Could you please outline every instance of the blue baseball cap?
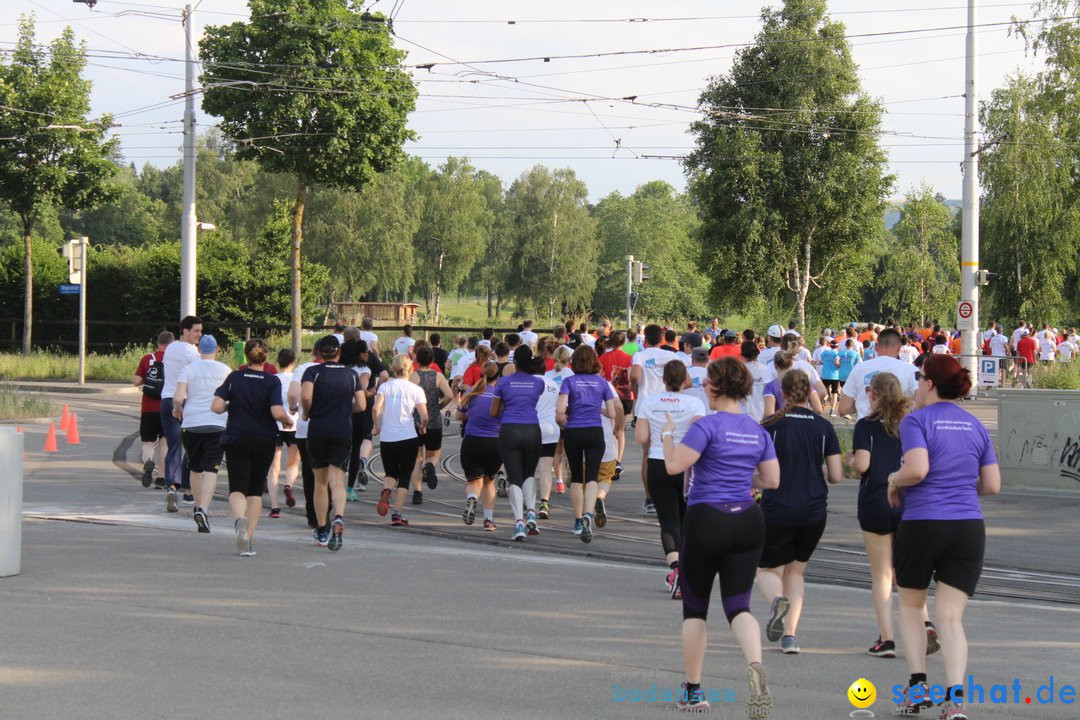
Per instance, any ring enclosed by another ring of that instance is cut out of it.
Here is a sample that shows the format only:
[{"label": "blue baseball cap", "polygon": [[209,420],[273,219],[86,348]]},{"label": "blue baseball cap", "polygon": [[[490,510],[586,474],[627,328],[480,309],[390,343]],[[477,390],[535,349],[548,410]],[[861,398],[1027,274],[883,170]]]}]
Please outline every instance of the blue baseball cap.
[{"label": "blue baseball cap", "polygon": [[218,344],[214,336],[209,334],[201,336],[198,346],[199,353],[203,355],[207,355],[215,353],[218,348]]}]

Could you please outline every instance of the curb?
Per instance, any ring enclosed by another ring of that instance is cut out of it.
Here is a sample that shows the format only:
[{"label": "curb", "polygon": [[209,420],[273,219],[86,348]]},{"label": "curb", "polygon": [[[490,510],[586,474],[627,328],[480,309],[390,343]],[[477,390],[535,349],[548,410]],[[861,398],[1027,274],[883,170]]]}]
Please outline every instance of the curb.
[{"label": "curb", "polygon": [[138,394],[140,389],[131,386],[127,386],[121,383],[117,383],[113,386],[98,386],[70,384],[10,381],[0,381],[19,391],[43,393],[80,394],[110,394],[115,395]]}]

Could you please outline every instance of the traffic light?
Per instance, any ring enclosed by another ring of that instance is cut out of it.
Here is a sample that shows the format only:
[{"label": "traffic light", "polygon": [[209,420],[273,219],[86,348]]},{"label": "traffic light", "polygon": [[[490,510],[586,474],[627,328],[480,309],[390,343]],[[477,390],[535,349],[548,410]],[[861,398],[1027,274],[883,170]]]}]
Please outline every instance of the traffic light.
[{"label": "traffic light", "polygon": [[990,279],[997,276],[997,273],[994,273],[988,270],[979,270],[979,285],[986,286],[990,284]]},{"label": "traffic light", "polygon": [[640,261],[635,261],[633,264],[633,275],[632,279],[635,284],[639,284],[649,279],[649,275],[648,273],[650,266]]},{"label": "traffic light", "polygon": [[68,260],[69,284],[82,284],[82,271],[84,266],[83,257],[83,243],[78,239],[74,239],[57,249],[59,253]]}]

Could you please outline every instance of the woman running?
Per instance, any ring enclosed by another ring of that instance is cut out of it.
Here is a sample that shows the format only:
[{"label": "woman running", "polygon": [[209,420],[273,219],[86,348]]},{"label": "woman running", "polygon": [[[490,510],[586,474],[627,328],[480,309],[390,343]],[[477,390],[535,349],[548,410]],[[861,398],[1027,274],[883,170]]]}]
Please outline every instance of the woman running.
[{"label": "woman running", "polygon": [[903,466],[888,477],[888,500],[892,508],[904,503],[903,516],[896,533],[895,563],[900,605],[900,633],[910,674],[909,688],[897,713],[913,714],[933,704],[927,696],[926,653],[927,636],[922,622],[930,579],[936,580],[935,607],[950,698],[942,705],[941,720],[967,720],[961,687],[967,676],[967,642],[962,622],[965,605],[976,588],[981,573],[985,547],[985,526],[978,496],[998,494],[1001,482],[997,459],[988,432],[979,420],[955,404],[971,390],[970,372],[949,355],[931,355],[923,364],[916,396],[917,410],[900,421],[900,436],[904,454]]},{"label": "woman running", "polygon": [[592,529],[598,493],[598,482],[600,467],[606,446],[601,415],[605,414],[613,419],[621,409],[609,383],[601,376],[602,368],[594,350],[583,343],[574,352],[571,362],[572,375],[564,379],[560,386],[560,394],[556,411],[557,422],[563,427],[563,440],[571,478],[571,501],[575,515],[574,533],[585,543],[592,542]]},{"label": "woman running", "polygon": [[757,717],[766,717],[772,702],[762,661],[760,626],[749,610],[757,563],[762,551],[765,533],[762,511],[750,496],[752,487],[767,489],[778,487],[780,472],[770,436],[755,420],[741,413],[740,404],[751,392],[754,378],[739,360],[727,356],[709,364],[708,392],[713,413],[692,424],[679,445],[674,442],[676,424],[673,418],[667,420],[661,431],[667,475],[679,475],[693,468],[693,480],[688,489],[680,558],[680,580],[683,608],[682,644],[686,679],[677,708],[702,711],[709,706],[700,686],[707,644],[707,616],[714,582],[718,574],[723,610],[746,661],[750,692],[747,709]]},{"label": "woman running", "polygon": [[508,494],[515,522],[514,540],[523,541],[528,533],[535,533],[537,516],[535,512],[529,511],[527,520],[523,520],[523,505],[526,494],[532,496],[531,486],[528,493],[524,489],[526,482],[533,482],[541,449],[542,439],[536,405],[545,388],[542,378],[531,374],[532,352],[526,345],[517,349],[514,356],[515,372],[499,380],[496,386],[490,412],[492,418],[501,417],[499,440],[499,451],[507,472],[509,483]]},{"label": "woman running", "polygon": [[[558,388],[566,378],[573,375],[570,363],[573,352],[568,346],[559,344],[551,338],[550,349],[550,358],[552,365],[543,375],[544,379],[550,381]],[[555,479],[555,492],[561,494],[565,489],[564,474],[565,448],[561,428],[552,459],[552,466]]]},{"label": "woman running", "polygon": [[680,442],[693,423],[706,415],[706,409],[697,397],[684,392],[688,378],[686,366],[680,362],[669,362],[664,367],[663,380],[665,389],[660,394],[644,397],[638,408],[638,417],[645,422],[637,422],[635,429],[635,440],[648,448],[647,481],[650,495],[655,503],[661,531],[661,540],[669,570],[665,579],[666,588],[673,599],[679,598],[679,550],[682,540],[681,527],[686,508],[686,502],[683,491],[684,478],[682,473],[669,475],[665,469],[662,429],[669,418],[674,421],[674,442]]},{"label": "woman running", "polygon": [[263,489],[272,460],[279,422],[286,431],[292,427],[292,421],[282,403],[281,383],[264,371],[268,350],[266,343],[257,337],[245,342],[244,352],[248,368],[231,372],[214,394],[210,410],[219,414],[228,413],[227,425],[222,437],[229,480],[229,508],[234,521],[236,547],[242,557],[255,556],[252,539],[262,508]]},{"label": "woman running", "polygon": [[495,532],[494,511],[496,499],[494,478],[502,463],[498,441],[501,422],[491,416],[491,404],[494,398],[494,389],[499,377],[499,369],[493,362],[484,366],[480,379],[463,398],[457,409],[457,420],[466,422],[464,436],[461,444],[460,459],[467,483],[465,508],[462,517],[466,525],[473,525],[479,498],[483,505],[483,530]]},{"label": "woman running", "polygon": [[[429,416],[424,393],[421,388],[407,380],[412,370],[412,361],[405,355],[396,355],[391,364],[391,379],[378,388],[375,398],[373,435],[380,435],[380,452],[384,469],[384,484],[376,509],[379,516],[385,516],[390,509],[392,493],[393,507],[390,524],[395,527],[407,526],[408,522],[401,513],[408,490],[409,482],[419,451],[419,437],[427,432]],[[414,410],[419,414],[419,424],[414,420]]]},{"label": "woman running", "polygon": [[[295,506],[295,497],[292,487],[300,471],[300,456],[295,437],[295,430],[298,414],[289,412],[293,430],[286,430],[278,422],[278,432],[273,460],[268,478],[268,488],[271,506],[269,517],[275,519],[280,517],[279,491],[280,487],[279,478],[282,456],[286,459],[285,480],[283,488],[286,506],[291,508]],[[289,387],[292,381],[296,367],[296,359],[291,349],[283,349],[278,352],[277,361],[278,372],[275,376],[281,385],[282,403],[288,412],[289,406],[287,396]]]},{"label": "woman running", "polygon": [[[422,444],[412,476],[413,504],[421,504],[423,497],[420,489],[421,480],[431,491],[437,487],[438,479],[436,472],[436,465],[441,454],[443,431],[441,412],[454,398],[448,382],[432,365],[434,354],[431,347],[422,341],[418,341],[413,350],[418,368],[409,377],[410,381],[419,386],[425,395],[428,414],[427,432],[423,435]],[[419,422],[419,416],[414,411],[414,415]]]},{"label": "woman running", "polygon": [[346,501],[359,501],[358,492],[366,491],[367,479],[366,466],[372,450],[373,404],[373,390],[369,390],[376,375],[370,364],[370,353],[365,361],[366,342],[362,340],[347,340],[341,347],[341,364],[352,369],[358,378],[360,389],[365,393],[365,408],[359,412],[354,412],[351,417],[352,429],[347,480]]},{"label": "woman running", "polygon": [[[887,498],[888,476],[900,468],[903,456],[900,441],[899,425],[911,408],[911,400],[903,391],[898,379],[890,373],[882,372],[874,375],[867,389],[867,394],[871,404],[871,414],[857,422],[854,429],[853,450],[847,457],[847,464],[861,475],[858,499],[858,517],[871,570],[873,603],[879,627],[879,638],[867,652],[877,657],[892,658],[896,657],[892,617],[892,600],[894,579],[893,554],[894,536],[902,515],[902,507],[890,508]],[[924,607],[924,622],[927,634],[927,655],[939,650],[936,628],[929,620]]]},{"label": "woman running", "polygon": [[839,442],[833,424],[810,409],[811,388],[807,375],[800,370],[792,370],[783,376],[782,390],[787,402],[780,412],[764,420],[764,427],[771,434],[781,473],[780,488],[763,492],[761,505],[765,520],[766,536],[757,576],[760,590],[771,606],[771,616],[766,628],[766,637],[771,643],[780,640],[783,654],[799,653],[796,634],[805,596],[804,570],[826,527],[828,483],[837,484],[843,480],[843,472]]},{"label": "woman running", "polygon": [[540,499],[537,507],[539,519],[549,519],[551,510],[549,501],[552,489],[553,465],[561,431],[556,420],[556,411],[559,394],[559,385],[544,376],[546,366],[542,358],[533,358],[531,369],[532,374],[542,376],[545,388],[537,403],[536,409],[541,430],[541,451],[536,476],[539,487]]},{"label": "woman running", "polygon": [[[776,376],[763,387],[763,418],[767,418],[783,410],[785,405],[785,399],[782,392],[782,378],[793,369],[794,361],[793,356],[787,352],[778,352],[774,357],[773,365]],[[818,414],[822,413],[823,409],[820,398],[815,387],[810,385],[810,398],[811,408]]]}]

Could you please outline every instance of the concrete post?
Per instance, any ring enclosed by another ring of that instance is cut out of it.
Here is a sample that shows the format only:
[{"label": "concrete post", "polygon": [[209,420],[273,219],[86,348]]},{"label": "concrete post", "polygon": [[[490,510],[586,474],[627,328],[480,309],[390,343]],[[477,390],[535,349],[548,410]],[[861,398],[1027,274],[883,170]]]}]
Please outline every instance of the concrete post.
[{"label": "concrete post", "polygon": [[20,574],[21,551],[24,435],[12,427],[0,427],[0,578]]}]

